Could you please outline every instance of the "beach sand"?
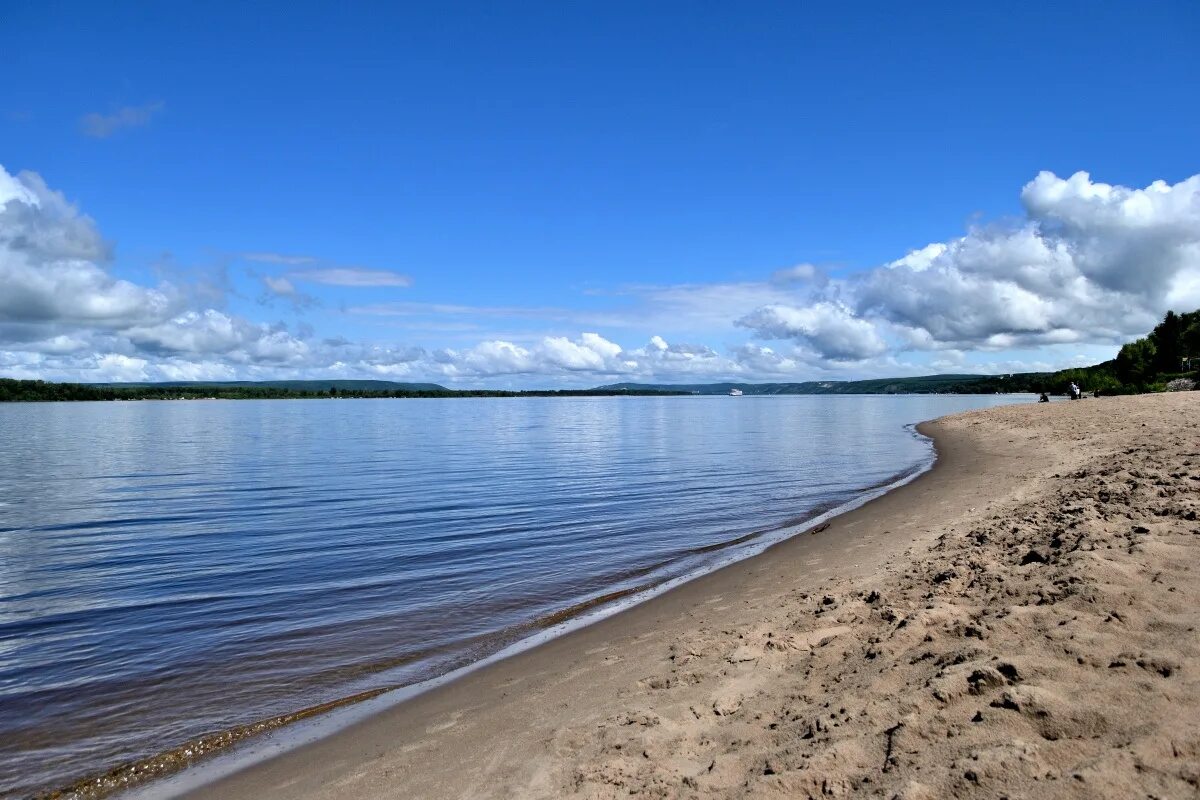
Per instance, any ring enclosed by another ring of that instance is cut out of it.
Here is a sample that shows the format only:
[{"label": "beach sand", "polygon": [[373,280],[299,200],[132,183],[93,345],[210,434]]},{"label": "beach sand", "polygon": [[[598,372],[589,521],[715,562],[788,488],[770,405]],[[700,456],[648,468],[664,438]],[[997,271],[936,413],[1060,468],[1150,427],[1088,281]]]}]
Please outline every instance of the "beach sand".
[{"label": "beach sand", "polygon": [[1003,407],[958,415],[922,426],[938,444],[938,466],[914,482],[808,533],[600,622],[441,687],[332,735],[195,791],[191,797],[218,798],[856,797],[907,798],[961,797],[1196,798],[1200,784],[1200,392]]}]

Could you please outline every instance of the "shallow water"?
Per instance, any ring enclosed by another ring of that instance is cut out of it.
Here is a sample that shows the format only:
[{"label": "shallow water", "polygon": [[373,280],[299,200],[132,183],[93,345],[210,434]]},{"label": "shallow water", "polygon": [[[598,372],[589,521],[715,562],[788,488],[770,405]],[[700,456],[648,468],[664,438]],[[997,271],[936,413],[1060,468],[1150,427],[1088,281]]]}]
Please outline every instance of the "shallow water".
[{"label": "shallow water", "polygon": [[479,658],[599,598],[659,582],[712,562],[745,536],[798,523],[926,463],[931,451],[906,425],[956,411],[1027,400],[1016,396],[803,397],[743,397],[167,402],[0,405],[0,748],[0,797],[49,788],[209,733],[379,686],[413,683]]}]

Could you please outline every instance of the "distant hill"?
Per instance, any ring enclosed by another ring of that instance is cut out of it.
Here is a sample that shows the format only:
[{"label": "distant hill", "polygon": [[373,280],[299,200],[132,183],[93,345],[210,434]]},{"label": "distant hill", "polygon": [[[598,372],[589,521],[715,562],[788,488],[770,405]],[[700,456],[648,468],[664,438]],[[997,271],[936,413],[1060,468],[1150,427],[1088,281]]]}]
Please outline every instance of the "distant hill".
[{"label": "distant hill", "polygon": [[449,391],[446,387],[433,383],[411,383],[380,380],[355,380],[331,379],[327,380],[226,381],[193,381],[137,382],[86,384],[92,386],[117,389],[128,388],[181,388],[249,388],[284,389],[293,391],[326,392],[333,387],[341,391],[444,391]]},{"label": "distant hill", "polygon": [[[705,395],[727,394],[734,387],[747,395],[814,394],[901,394],[924,393],[968,393],[1001,391],[1012,376],[986,376],[966,374],[947,374],[905,378],[895,378],[849,381],[814,381],[790,383],[737,383],[729,382],[705,384],[655,384],[621,383],[597,387],[604,390],[659,390],[673,390]],[[1026,388],[1015,388],[1008,391],[1030,391]],[[1024,381],[1013,381],[1013,385],[1024,385]],[[1002,387],[994,386],[999,381]]]},{"label": "distant hill", "polygon": [[[1036,393],[1065,394],[1069,385],[1075,382],[1083,391],[1110,394],[1125,394],[1146,391],[1161,391],[1169,380],[1180,377],[1200,380],[1200,372],[1195,372],[1195,358],[1181,360],[1172,352],[1167,364],[1177,371],[1156,373],[1150,364],[1130,366],[1128,362],[1137,357],[1139,344],[1145,339],[1122,348],[1122,354],[1116,359],[1090,366],[1050,372],[1018,373],[1003,375],[952,374],[848,381],[815,381],[791,383],[763,383],[659,384],[619,383],[597,388],[606,391],[679,391],[704,395],[728,394],[731,388],[738,388],[746,395],[802,394],[807,395],[851,394],[965,394]],[[1135,356],[1126,355],[1129,349],[1135,350]],[[1151,346],[1148,352],[1153,356],[1154,350]]]},{"label": "distant hill", "polygon": [[277,399],[360,398],[478,398],[635,396],[685,394],[679,391],[595,390],[499,390],[477,389],[453,390],[429,383],[406,383],[366,380],[237,382],[195,382],[76,384],[0,378],[0,402],[112,401],[121,400]]},{"label": "distant hill", "polygon": [[1046,392],[1052,394],[1064,394],[1073,382],[1084,391],[1108,394],[1124,394],[1178,389],[1200,384],[1200,313],[1199,309],[1181,314],[1169,310],[1161,322],[1146,336],[1122,346],[1116,358],[1099,364],[1050,372],[1019,373],[1004,375],[952,374],[849,381],[815,381],[792,383],[761,383],[660,384],[618,383],[597,388],[607,391],[680,391],[704,395],[726,394],[735,387],[747,395],[810,394],[915,394],[938,393],[974,394]]},{"label": "distant hill", "polygon": [[816,381],[781,383],[744,383],[670,384],[616,383],[585,390],[452,390],[434,383],[409,383],[375,380],[311,380],[76,384],[0,378],[0,402],[127,400],[361,398],[510,397],[569,397],[685,394],[722,395],[736,388],[746,395],[926,394],[1063,393],[1074,383],[1085,392],[1112,394],[1189,389],[1200,385],[1200,310],[1181,314],[1169,312],[1148,336],[1123,345],[1115,359],[1091,366],[1049,372],[996,375],[950,374],[847,381]]}]

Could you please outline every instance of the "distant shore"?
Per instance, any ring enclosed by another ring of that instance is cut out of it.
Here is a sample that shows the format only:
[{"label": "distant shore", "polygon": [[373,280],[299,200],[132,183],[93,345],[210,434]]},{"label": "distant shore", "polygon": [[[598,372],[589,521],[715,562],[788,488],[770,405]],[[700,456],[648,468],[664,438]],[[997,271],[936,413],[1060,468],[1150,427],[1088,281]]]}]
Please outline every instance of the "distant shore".
[{"label": "distant shore", "polygon": [[1105,373],[1107,364],[1085,370],[993,376],[952,374],[842,381],[811,381],[795,383],[722,382],[702,384],[650,384],[622,383],[576,389],[451,389],[439,384],[350,379],[239,381],[180,381],[117,383],[75,383],[17,379],[0,377],[0,403],[135,400],[237,399],[424,398],[603,397],[703,395],[768,396],[784,395],[1037,394],[1064,394],[1073,380],[1088,387],[1087,375]]},{"label": "distant shore", "polygon": [[859,796],[1194,796],[1200,783],[1200,587],[1195,579],[1200,563],[1200,395],[1182,393],[1000,408],[957,415],[921,427],[936,440],[940,459],[932,472],[809,534],[689,583],[630,610],[442,686],[334,734],[197,789],[189,797],[316,798],[354,796],[396,797]]},{"label": "distant shore", "polygon": [[36,381],[21,381],[0,378],[0,402],[76,402],[166,400],[315,399],[392,399],[459,398],[668,396],[687,395],[684,391],[591,389],[581,390],[453,390],[438,386],[430,388],[410,387],[385,388],[355,387],[357,383],[370,384],[385,382],[357,381],[337,381],[329,382],[301,381],[257,384],[250,383],[79,384]]}]

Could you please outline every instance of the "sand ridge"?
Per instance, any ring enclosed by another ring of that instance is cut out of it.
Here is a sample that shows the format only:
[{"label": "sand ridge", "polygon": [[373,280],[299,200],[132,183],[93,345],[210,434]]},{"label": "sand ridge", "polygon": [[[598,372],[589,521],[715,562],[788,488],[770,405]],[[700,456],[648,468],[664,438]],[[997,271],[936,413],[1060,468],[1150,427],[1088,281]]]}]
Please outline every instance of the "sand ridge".
[{"label": "sand ridge", "polygon": [[947,417],[928,428],[937,438],[941,460],[934,473],[834,521],[828,530],[800,537],[589,628],[478,673],[317,743],[203,788],[199,797],[767,797],[1200,797],[1200,393],[1005,407]]}]

